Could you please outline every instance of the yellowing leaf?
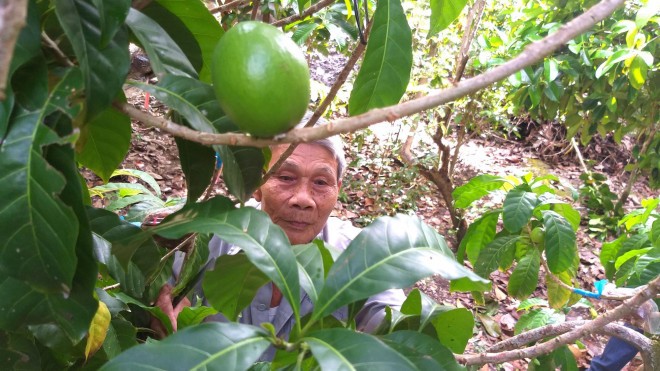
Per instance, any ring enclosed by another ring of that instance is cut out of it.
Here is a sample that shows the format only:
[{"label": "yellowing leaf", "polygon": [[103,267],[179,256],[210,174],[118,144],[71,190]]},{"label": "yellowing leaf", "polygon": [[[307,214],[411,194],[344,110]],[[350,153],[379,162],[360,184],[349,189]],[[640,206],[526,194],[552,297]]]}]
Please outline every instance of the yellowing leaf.
[{"label": "yellowing leaf", "polygon": [[102,345],[106,337],[110,322],[111,315],[105,303],[99,300],[99,305],[96,313],[90,325],[89,332],[85,349],[85,358],[87,359],[97,351]]}]

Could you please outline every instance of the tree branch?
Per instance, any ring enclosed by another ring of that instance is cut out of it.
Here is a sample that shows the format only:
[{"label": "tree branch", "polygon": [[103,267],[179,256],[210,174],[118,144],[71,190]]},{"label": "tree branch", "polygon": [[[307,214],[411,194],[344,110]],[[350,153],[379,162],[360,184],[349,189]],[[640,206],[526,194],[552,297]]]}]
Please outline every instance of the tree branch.
[{"label": "tree branch", "polygon": [[[496,353],[489,353],[485,352],[481,354],[471,355],[456,355],[458,361],[467,365],[479,365],[489,363],[501,363],[515,359],[532,358],[547,354],[561,346],[574,342],[579,339],[596,332],[603,328],[612,322],[620,319],[632,313],[644,303],[648,300],[656,296],[660,290],[660,275],[646,286],[641,288],[639,292],[631,298],[624,301],[621,305],[586,323],[546,342],[522,349],[504,351]],[[649,366],[653,366],[653,360],[648,361],[652,362]]]},{"label": "tree branch", "polygon": [[9,78],[10,68],[16,42],[22,29],[26,25],[27,7],[27,0],[12,0],[8,1],[3,1],[0,6],[0,102],[6,98],[5,91]]},{"label": "tree branch", "polygon": [[249,4],[252,0],[237,0],[230,2],[212,9],[210,9],[210,13],[213,14],[230,10],[237,7]]},{"label": "tree branch", "polygon": [[188,133],[180,125],[144,115],[135,116],[136,110],[127,109],[122,111],[150,126],[158,127],[175,135],[186,132],[185,138],[205,145],[221,144],[263,147],[276,144],[308,142],[343,133],[354,132],[385,121],[391,121],[441,105],[477,91],[505,78],[518,71],[537,62],[608,16],[623,4],[624,0],[604,0],[563,26],[556,32],[537,42],[531,44],[517,57],[483,74],[463,81],[453,87],[437,91],[427,96],[384,108],[371,110],[361,115],[331,121],[326,125],[309,128],[294,129],[271,139],[254,138],[243,134],[223,134],[201,133],[189,129]]},{"label": "tree branch", "polygon": [[296,21],[301,20],[312,14],[313,14],[326,7],[334,3],[337,0],[322,0],[306,9],[306,10],[299,14],[293,15],[289,17],[281,19],[271,23],[274,26],[278,27],[287,25]]}]

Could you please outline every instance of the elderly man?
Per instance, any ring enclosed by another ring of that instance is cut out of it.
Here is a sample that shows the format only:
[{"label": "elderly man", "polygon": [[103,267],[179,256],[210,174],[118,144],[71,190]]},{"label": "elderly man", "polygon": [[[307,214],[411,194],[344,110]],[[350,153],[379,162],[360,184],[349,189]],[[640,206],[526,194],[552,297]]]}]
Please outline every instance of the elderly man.
[{"label": "elderly man", "polygon": [[[259,207],[271,217],[272,221],[283,229],[292,244],[306,244],[318,237],[336,248],[344,249],[360,231],[349,223],[329,216],[337,201],[340,188],[342,184],[341,178],[346,165],[341,141],[335,137],[298,145],[293,153],[286,159],[281,167],[255,192],[254,197]],[[275,285],[269,283],[259,289],[251,304],[243,311],[239,321],[246,324],[259,325],[265,322],[273,323],[278,335],[287,338],[293,327],[294,319],[292,308]],[[389,290],[369,298],[356,318],[357,330],[370,332],[376,329],[384,317],[384,310],[387,305],[398,309],[406,297],[401,290]],[[227,254],[234,254],[240,251],[240,247],[231,245],[222,240],[222,236],[214,236],[209,245],[211,259]],[[175,326],[176,316],[182,307],[172,308],[170,293],[171,288],[164,287],[157,303],[170,317]],[[312,302],[304,292],[301,301],[301,317],[309,313],[313,310]],[[278,160],[288,145],[273,146],[270,167]],[[349,316],[345,307],[332,314],[338,319],[344,320]],[[272,346],[260,359],[271,360],[274,354]],[[216,315],[209,320],[225,320],[222,315]],[[175,262],[175,271],[179,268]]]}]

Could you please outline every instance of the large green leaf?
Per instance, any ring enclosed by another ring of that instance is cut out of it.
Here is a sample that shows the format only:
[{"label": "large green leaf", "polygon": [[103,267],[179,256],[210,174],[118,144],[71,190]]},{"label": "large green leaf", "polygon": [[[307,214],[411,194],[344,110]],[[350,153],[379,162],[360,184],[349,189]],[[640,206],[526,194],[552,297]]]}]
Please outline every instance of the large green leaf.
[{"label": "large green leaf", "polygon": [[479,277],[456,262],[444,239],[433,229],[425,224],[417,217],[399,214],[394,217],[380,217],[361,232],[338,258],[328,273],[325,284],[319,295],[313,314],[313,319],[319,319],[342,306],[392,288],[402,288],[411,285],[420,279],[434,274],[438,274],[449,280],[468,278],[486,288],[490,282]]},{"label": "large green leaf", "polygon": [[[177,17],[185,26],[193,36],[199,47],[203,63],[199,75],[200,80],[209,83],[211,82],[210,68],[213,64],[213,52],[218,41],[224,33],[224,30],[218,21],[208,10],[203,2],[199,1],[177,0],[157,0],[158,4],[165,8]],[[195,56],[190,55],[184,47],[182,47],[190,59],[201,57],[197,55]],[[170,30],[171,24],[162,26],[171,34]],[[173,37],[177,42],[181,45],[180,41]]]},{"label": "large green leaf", "polygon": [[125,21],[131,6],[131,0],[117,0],[113,1],[93,0],[94,5],[99,9],[101,29],[101,46],[105,47],[109,41],[113,39],[115,35],[122,27]]},{"label": "large green leaf", "polygon": [[467,231],[459,246],[457,254],[457,261],[462,262],[466,253],[470,263],[474,265],[482,248],[492,241],[496,233],[497,224],[501,210],[498,209],[486,212],[469,226]]},{"label": "large green leaf", "polygon": [[433,318],[432,323],[436,330],[438,338],[442,344],[455,353],[463,353],[469,340],[473,337],[474,318],[473,314],[466,308],[457,308],[440,312]]},{"label": "large green leaf", "polygon": [[213,322],[201,324],[181,330],[159,342],[155,341],[146,343],[129,349],[107,363],[100,370],[107,370],[147,369],[154,370],[183,370],[202,369],[247,370],[259,357],[269,344],[266,331],[257,327],[242,324]]},{"label": "large green leaf", "polygon": [[511,275],[509,280],[508,289],[509,295],[521,300],[526,298],[534,292],[538,283],[538,276],[540,268],[540,254],[536,248],[532,248],[527,253],[518,263]]},{"label": "large green leaf", "polygon": [[112,256],[109,261],[105,262],[113,278],[120,282],[123,288],[132,295],[139,298],[144,296],[146,285],[150,283],[162,269],[169,270],[171,265],[158,263],[164,254],[163,250],[157,247],[150,235],[130,223],[120,220],[117,214],[101,209],[88,208],[87,212],[92,229],[95,233],[111,243],[112,247],[111,252]]},{"label": "large green leaf", "polygon": [[294,245],[293,248],[298,263],[299,275],[301,279],[301,286],[308,295],[312,303],[316,303],[319,292],[323,285],[325,276],[324,259],[320,250],[323,246],[317,244],[323,245],[321,241],[315,241],[311,243],[303,245]]},{"label": "large green leaf", "polygon": [[113,38],[106,45],[102,46],[102,36],[101,21],[99,11],[93,4],[93,0],[62,0],[55,2],[55,12],[72,46],[83,73],[85,84],[85,98],[88,118],[94,117],[108,107],[116,95],[121,91],[130,63],[127,32],[123,27],[117,30]]},{"label": "large green leaf", "polygon": [[379,369],[398,370],[413,370],[418,369],[414,363],[382,342],[372,335],[356,332],[352,330],[339,328],[316,331],[301,340],[308,344],[312,353],[322,369],[333,370],[356,370],[360,369],[369,370]]},{"label": "large green leaf", "polygon": [[491,191],[496,190],[502,187],[506,180],[500,177],[487,174],[483,174],[472,178],[465,184],[454,189],[452,196],[454,200],[454,204],[456,208],[466,208],[475,201],[486,195]]},{"label": "large green leaf", "polygon": [[32,370],[37,371],[42,369],[40,355],[33,338],[26,334],[12,333],[7,333],[0,336],[0,356],[3,361],[3,365],[8,369],[17,370]]},{"label": "large green leaf", "polygon": [[187,188],[187,203],[196,202],[202,196],[212,180],[216,164],[215,153],[212,148],[191,141],[176,137],[175,140],[177,145],[181,167],[185,175],[185,179]]},{"label": "large green leaf", "polygon": [[223,146],[214,146],[223,161],[223,179],[230,193],[243,202],[251,198],[254,191],[260,186],[262,177],[262,172],[265,162],[262,150],[255,147]]},{"label": "large green leaf", "polygon": [[135,9],[131,9],[126,20],[126,23],[141,44],[148,56],[152,68],[155,74],[161,79],[170,74],[189,77],[198,77],[197,73],[182,50],[162,28],[159,24],[147,16]]},{"label": "large green leaf", "polygon": [[84,126],[81,132],[81,139],[84,144],[78,155],[77,160],[84,166],[88,168],[101,178],[104,182],[108,182],[111,175],[124,159],[129,150],[131,139],[131,123],[128,117],[111,108],[107,108]]},{"label": "large green leaf", "polygon": [[517,335],[523,332],[527,331],[547,325],[564,321],[565,315],[548,308],[540,308],[531,310],[521,316],[515,325],[514,332]]},{"label": "large green leaf", "polygon": [[448,27],[460,14],[467,3],[467,0],[431,0],[430,4],[431,12],[429,32],[427,37],[433,36]]},{"label": "large green leaf", "polygon": [[538,199],[535,193],[526,191],[521,189],[514,189],[507,193],[503,207],[503,221],[504,227],[512,233],[516,233],[520,231],[524,225],[526,225],[531,217],[534,209],[538,203]]},{"label": "large green leaf", "polygon": [[483,277],[488,277],[490,273],[496,269],[500,265],[500,261],[505,260],[512,260],[515,254],[516,244],[521,237],[518,235],[510,235],[508,236],[501,236],[496,238],[482,249],[476,261],[474,269],[476,273]]},{"label": "large green leaf", "polygon": [[399,0],[378,0],[377,7],[373,17],[373,23],[362,65],[354,83],[349,100],[349,115],[357,115],[372,109],[386,106],[398,103],[407,88],[412,64],[412,34],[402,7]]},{"label": "large green leaf", "polygon": [[554,273],[560,273],[570,268],[577,253],[576,240],[576,236],[571,225],[565,218],[553,211],[543,211],[543,222],[545,229],[545,244],[546,256],[549,269]]},{"label": "large green leaf", "polygon": [[77,262],[75,247],[78,231],[78,222],[74,213],[60,198],[60,194],[66,183],[65,178],[51,167],[42,156],[42,146],[61,141],[59,137],[42,123],[45,116],[58,108],[50,102],[67,88],[62,84],[57,84],[46,102],[41,102],[41,110],[29,112],[17,110],[12,118],[7,136],[0,146],[0,150],[3,154],[3,160],[0,164],[0,187],[2,191],[0,198],[3,208],[0,212],[0,223],[7,232],[0,234],[0,271],[13,277],[45,290],[69,293]]},{"label": "large green leaf", "polygon": [[206,202],[187,205],[181,210],[165,219],[159,226],[154,228],[153,232],[168,238],[178,238],[188,233],[194,232],[203,233],[215,233],[224,240],[241,248],[253,264],[274,282],[291,305],[297,320],[299,320],[300,288],[297,263],[289,241],[283,230],[273,223],[268,215],[261,211],[248,207],[234,209],[230,201],[222,197],[216,197]]},{"label": "large green leaf", "polygon": [[225,317],[232,321],[236,321],[237,317],[244,308],[248,306],[253,299],[258,289],[268,282],[268,278],[251,263],[245,254],[224,255],[217,259],[213,270],[207,270],[204,276],[203,283],[203,288],[206,298],[212,306],[222,312]]},{"label": "large green leaf", "polygon": [[417,370],[456,371],[466,370],[465,368],[457,363],[454,356],[450,350],[432,338],[424,334],[414,331],[408,331],[407,330],[394,332],[383,337],[382,340],[389,346],[412,362]]}]

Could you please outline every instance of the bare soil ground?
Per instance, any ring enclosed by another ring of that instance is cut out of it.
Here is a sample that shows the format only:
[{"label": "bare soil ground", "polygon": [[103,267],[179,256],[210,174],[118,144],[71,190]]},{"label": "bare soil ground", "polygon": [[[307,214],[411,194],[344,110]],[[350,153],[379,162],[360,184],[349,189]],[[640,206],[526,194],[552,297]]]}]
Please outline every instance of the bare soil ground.
[{"label": "bare soil ground", "polygon": [[[511,175],[531,171],[537,175],[547,173],[556,175],[576,188],[580,186],[579,176],[582,170],[574,153],[567,142],[558,142],[551,124],[531,125],[525,141],[505,139],[500,136],[490,136],[473,139],[462,147],[455,173],[455,184],[460,185],[477,174]],[[469,308],[479,317],[474,336],[468,346],[468,352],[476,352],[513,335],[513,326],[521,313],[516,310],[518,302],[507,296],[507,273],[498,272],[492,275],[493,291],[487,295],[487,306],[477,305],[470,294],[450,293],[447,282],[436,276],[417,283],[416,287],[440,303]],[[132,146],[121,168],[144,170],[155,177],[162,189],[163,197],[186,197],[184,176],[179,165],[178,154],[173,138],[157,129],[149,128],[134,123]],[[630,155],[630,145],[616,145],[610,140],[598,140],[582,150],[585,157],[595,163],[594,169],[609,175],[611,191],[619,195],[627,182],[627,174],[621,169]],[[414,177],[402,192],[418,191],[414,207],[417,214],[446,237],[450,245],[455,243],[448,213],[435,188],[420,177]],[[366,197],[364,189],[345,189],[344,203],[338,203],[334,214],[360,225],[366,215],[382,213],[378,202],[389,202]],[[578,274],[583,289],[592,290],[594,282],[605,277],[597,256],[602,243],[580,232],[577,239],[582,263]],[[349,167],[344,180],[344,185],[359,184],[406,171],[397,161],[389,161],[385,171],[376,165]],[[587,367],[590,359],[601,351],[606,339],[597,336],[584,339],[584,349],[573,348],[580,367]],[[383,153],[373,153],[384,137],[371,134],[358,152],[355,146],[346,148],[349,156],[362,158],[383,157]],[[129,102],[156,115],[163,114],[164,106],[152,98],[145,107],[145,96],[139,91],[127,89]],[[626,207],[632,209],[640,205],[640,200],[658,195],[647,186],[648,182],[642,177],[634,187]],[[327,86],[335,79],[320,59],[311,59],[310,65],[318,80]],[[496,366],[484,366],[484,370],[515,370],[528,368],[525,360]],[[570,319],[591,318],[588,309],[569,311]],[[545,298],[545,285],[541,280],[533,297]],[[342,66],[341,57],[325,61],[336,71]],[[99,185],[102,181],[90,173],[86,173],[89,186]],[[499,333],[489,333],[483,323],[500,328]],[[216,185],[216,193],[224,194],[224,186],[221,179]],[[596,311],[602,312],[606,307],[595,300]],[[393,148],[387,155],[394,159],[398,155]],[[633,370],[640,360],[635,360],[629,369]],[[102,202],[96,199],[95,204],[100,207]]]}]

